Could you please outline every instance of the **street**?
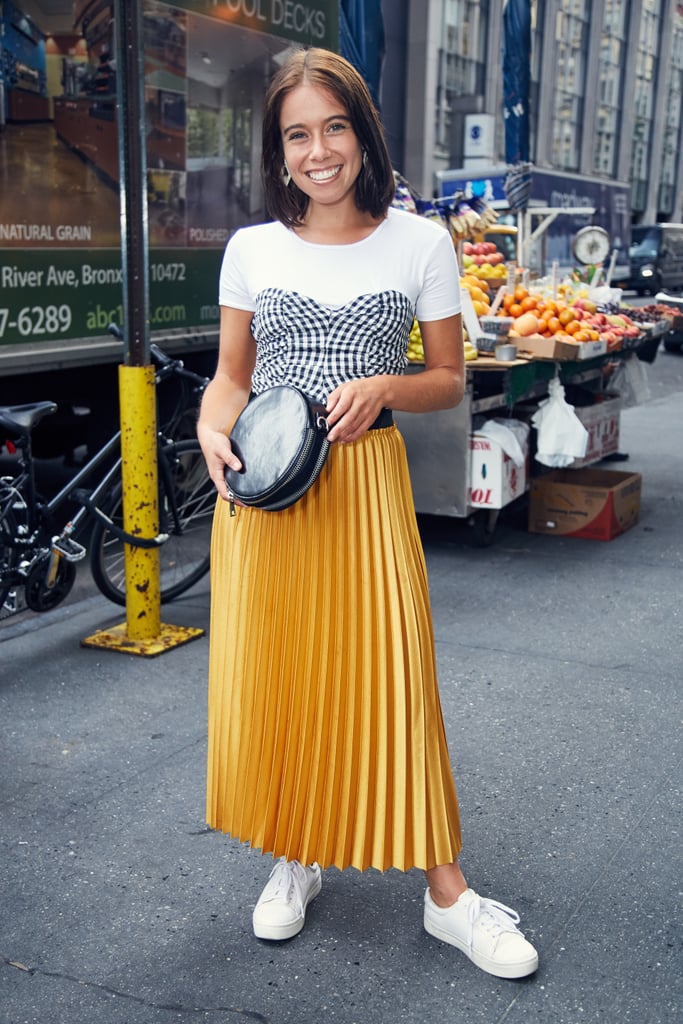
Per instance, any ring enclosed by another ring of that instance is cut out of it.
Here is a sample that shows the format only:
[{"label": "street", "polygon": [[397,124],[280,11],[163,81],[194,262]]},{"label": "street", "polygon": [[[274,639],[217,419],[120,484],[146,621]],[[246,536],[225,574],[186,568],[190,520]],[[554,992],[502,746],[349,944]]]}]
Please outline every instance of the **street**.
[{"label": "street", "polygon": [[[492,547],[473,549],[458,530],[424,530],[443,712],[464,825],[463,871],[473,888],[516,909],[541,958],[538,974],[521,983],[498,981],[422,931],[423,878],[422,873],[325,871],[322,894],[309,909],[303,934],[282,946],[259,942],[251,932],[251,910],[272,865],[236,842],[209,832],[204,823],[207,639],[203,637],[153,659],[81,647],[80,641],[123,617],[98,594],[1,630],[0,729],[3,763],[0,903],[0,1024],[157,1024],[244,1019],[270,1024],[418,1024],[434,1019],[481,1024],[578,1024],[589,1021],[678,1024],[683,990],[680,923],[681,681],[681,520],[680,441],[683,431],[679,357],[660,354],[653,368],[651,401],[622,412],[621,447],[630,457],[617,468],[643,473],[640,522],[609,543],[534,534],[505,521]],[[163,608],[163,621],[208,629],[207,578],[179,601]]]}]

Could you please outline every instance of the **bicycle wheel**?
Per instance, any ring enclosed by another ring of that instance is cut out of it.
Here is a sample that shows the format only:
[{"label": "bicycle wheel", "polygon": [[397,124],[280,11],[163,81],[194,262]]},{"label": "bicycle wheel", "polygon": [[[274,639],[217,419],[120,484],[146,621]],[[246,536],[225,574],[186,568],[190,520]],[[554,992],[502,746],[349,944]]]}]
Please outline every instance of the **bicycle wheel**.
[{"label": "bicycle wheel", "polygon": [[[168,602],[184,593],[208,572],[211,527],[216,498],[215,488],[208,475],[200,446],[196,439],[164,444],[159,448],[159,510],[160,532],[168,534],[169,538],[159,549],[161,603]],[[96,519],[91,541],[91,570],[94,581],[104,595],[117,604],[125,605],[124,543],[104,524]],[[122,487],[119,483],[101,509],[117,527],[122,527],[123,519]]]}]

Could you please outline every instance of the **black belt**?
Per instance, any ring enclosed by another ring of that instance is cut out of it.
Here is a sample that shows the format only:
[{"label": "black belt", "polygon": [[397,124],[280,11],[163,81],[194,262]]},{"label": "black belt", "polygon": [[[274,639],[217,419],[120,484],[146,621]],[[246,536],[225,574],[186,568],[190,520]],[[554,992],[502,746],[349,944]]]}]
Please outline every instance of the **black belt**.
[{"label": "black belt", "polygon": [[375,421],[369,426],[369,430],[386,428],[393,425],[393,417],[392,410],[384,407],[380,412]]}]

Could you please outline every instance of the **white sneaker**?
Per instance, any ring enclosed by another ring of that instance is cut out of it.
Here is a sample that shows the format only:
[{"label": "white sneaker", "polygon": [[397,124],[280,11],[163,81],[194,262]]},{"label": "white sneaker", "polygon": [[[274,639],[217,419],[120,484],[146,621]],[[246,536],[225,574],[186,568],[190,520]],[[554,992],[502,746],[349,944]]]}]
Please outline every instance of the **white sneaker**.
[{"label": "white sneaker", "polygon": [[303,929],[307,904],[321,892],[322,883],[320,867],[316,864],[305,867],[295,860],[289,862],[282,859],[275,866],[253,912],[253,927],[255,936],[262,939],[283,940],[291,938]]},{"label": "white sneaker", "polygon": [[428,888],[425,894],[424,926],[428,933],[460,949],[481,969],[493,975],[508,979],[521,978],[533,973],[538,968],[538,954],[516,926],[520,921],[518,914],[510,908],[495,901],[482,898],[471,889],[467,889],[451,907],[442,908],[434,903]]}]

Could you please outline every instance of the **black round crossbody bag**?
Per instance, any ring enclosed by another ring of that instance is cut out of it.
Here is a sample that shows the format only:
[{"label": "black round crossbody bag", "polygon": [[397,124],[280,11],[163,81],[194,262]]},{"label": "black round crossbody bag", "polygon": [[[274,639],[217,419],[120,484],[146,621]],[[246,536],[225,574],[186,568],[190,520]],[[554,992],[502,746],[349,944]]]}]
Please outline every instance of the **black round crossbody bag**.
[{"label": "black round crossbody bag", "polygon": [[231,447],[244,467],[239,472],[226,467],[225,476],[230,498],[245,505],[268,511],[279,511],[289,507],[302,497],[320,475],[328,454],[326,409],[323,405],[314,403],[298,389],[288,384],[267,389],[250,400],[236,421],[230,436]]}]

